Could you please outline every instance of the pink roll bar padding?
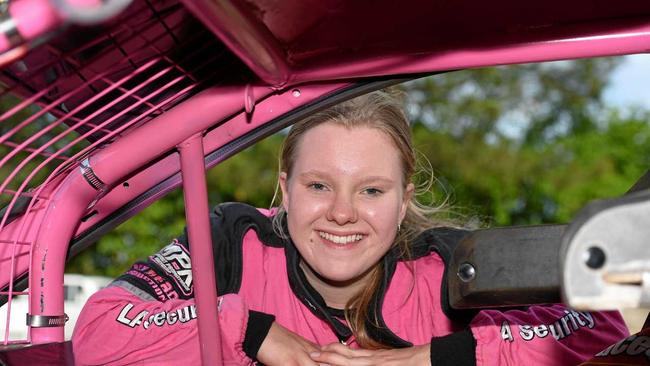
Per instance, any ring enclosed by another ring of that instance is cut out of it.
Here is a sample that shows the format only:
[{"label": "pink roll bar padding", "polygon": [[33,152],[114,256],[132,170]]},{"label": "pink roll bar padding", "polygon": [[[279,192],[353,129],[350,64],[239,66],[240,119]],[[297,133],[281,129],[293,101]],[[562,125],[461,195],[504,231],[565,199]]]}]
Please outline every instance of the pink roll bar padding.
[{"label": "pink roll bar padding", "polygon": [[186,214],[186,219],[192,264],[192,270],[195,302],[198,316],[198,329],[202,361],[203,365],[222,365],[221,341],[217,305],[217,290],[214,269],[214,261],[209,214],[202,134],[197,134],[178,145],[183,182],[183,189]]},{"label": "pink roll bar padding", "polygon": [[35,242],[35,237],[37,233],[36,229],[42,221],[45,206],[40,201],[38,205],[33,205],[29,212],[29,214],[17,221],[21,221],[20,225],[14,225],[0,232],[0,242],[7,245],[0,245],[0,260],[4,262],[8,260],[9,264],[8,269],[3,265],[3,271],[0,271],[0,280],[8,280],[9,285],[7,293],[8,297],[7,305],[6,326],[4,330],[3,343],[8,345],[10,324],[12,299],[13,295],[29,295],[29,291],[18,293],[14,291],[13,280],[30,268],[31,266],[30,260],[33,247],[32,243]]},{"label": "pink roll bar padding", "polygon": [[182,0],[183,4],[211,31],[216,35],[249,67],[263,80],[273,87],[279,88],[288,83],[291,74],[283,51],[273,35],[264,26],[246,12],[241,6],[229,1],[193,0]]}]

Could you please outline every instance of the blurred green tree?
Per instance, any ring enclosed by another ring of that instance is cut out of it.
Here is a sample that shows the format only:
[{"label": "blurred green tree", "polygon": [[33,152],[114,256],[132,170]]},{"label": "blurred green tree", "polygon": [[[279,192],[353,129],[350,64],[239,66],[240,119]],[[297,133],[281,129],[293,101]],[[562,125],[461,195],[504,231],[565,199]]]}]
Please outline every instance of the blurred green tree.
[{"label": "blurred green tree", "polygon": [[593,199],[622,195],[648,167],[644,146],[633,141],[642,141],[648,130],[649,113],[641,111],[622,117],[620,112],[606,105],[602,98],[611,73],[620,62],[620,58],[593,59],[510,66],[452,72],[421,79],[405,84],[411,117],[414,122],[414,141],[440,178],[435,197],[444,197],[447,192],[451,194],[451,206],[475,223],[486,225],[502,225],[568,222],[577,210]]}]

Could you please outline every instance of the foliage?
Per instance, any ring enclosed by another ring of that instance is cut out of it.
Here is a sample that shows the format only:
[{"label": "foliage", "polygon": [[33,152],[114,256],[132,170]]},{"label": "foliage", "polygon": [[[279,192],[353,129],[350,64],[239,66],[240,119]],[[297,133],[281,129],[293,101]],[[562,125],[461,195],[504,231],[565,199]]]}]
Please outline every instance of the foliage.
[{"label": "foliage", "polygon": [[602,93],[608,82],[608,75],[620,62],[618,58],[597,58],[574,61],[565,61],[467,70],[460,72],[452,72],[418,80],[405,85],[411,99],[411,109],[414,119],[433,130],[447,134],[459,139],[467,137],[489,137],[492,143],[504,143],[515,140],[530,145],[542,145],[563,135],[584,133],[596,127],[600,121],[598,115],[603,108]]},{"label": "foliage", "polygon": [[421,126],[416,126],[413,133],[416,144],[432,164],[443,185],[439,190],[451,192],[452,207],[456,206],[463,213],[477,217],[486,224],[498,226],[549,223],[566,223],[588,202],[595,199],[616,197],[625,193],[650,165],[649,156],[650,146],[647,142],[650,137],[649,114],[622,119],[613,112],[610,123],[602,129],[594,129],[585,133],[565,136],[538,148],[527,145],[517,148],[504,144],[490,144],[481,139],[465,139],[459,142],[446,134],[430,131]]}]

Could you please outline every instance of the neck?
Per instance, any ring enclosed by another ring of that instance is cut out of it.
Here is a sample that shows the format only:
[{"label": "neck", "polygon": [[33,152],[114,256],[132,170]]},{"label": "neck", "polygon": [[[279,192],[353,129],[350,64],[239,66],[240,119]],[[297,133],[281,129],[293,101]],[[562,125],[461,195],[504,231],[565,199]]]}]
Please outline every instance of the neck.
[{"label": "neck", "polygon": [[368,283],[372,270],[371,269],[359,277],[350,280],[338,282],[329,280],[324,278],[317,273],[313,271],[311,267],[302,260],[300,266],[308,282],[323,298],[327,306],[337,309],[344,309],[352,297],[359,293]]}]

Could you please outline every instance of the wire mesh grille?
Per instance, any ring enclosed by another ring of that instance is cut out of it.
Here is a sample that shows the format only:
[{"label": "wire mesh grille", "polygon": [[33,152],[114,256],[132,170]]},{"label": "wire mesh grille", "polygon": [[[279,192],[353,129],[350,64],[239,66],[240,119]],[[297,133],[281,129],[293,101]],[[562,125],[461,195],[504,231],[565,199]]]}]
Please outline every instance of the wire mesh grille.
[{"label": "wire mesh grille", "polygon": [[[164,0],[138,0],[121,16],[110,23],[91,28],[69,28],[34,49],[23,58],[0,70],[0,209],[0,272],[11,280],[0,277],[0,304],[17,295],[27,295],[29,291],[17,292],[13,287],[13,280],[24,274],[26,269],[19,266],[19,258],[29,252],[32,242],[26,235],[29,224],[24,213],[32,213],[46,206],[51,186],[57,185],[57,179],[91,153],[138,126],[161,114],[189,96],[208,86],[232,81],[232,77],[247,78],[252,76],[231,53],[176,1]],[[8,311],[3,326],[4,344],[8,343],[10,316]],[[8,225],[14,226],[9,234]]]}]

